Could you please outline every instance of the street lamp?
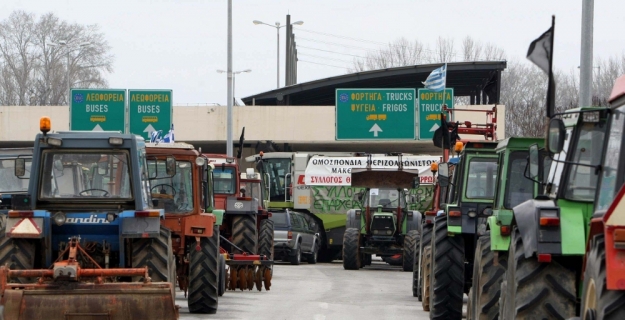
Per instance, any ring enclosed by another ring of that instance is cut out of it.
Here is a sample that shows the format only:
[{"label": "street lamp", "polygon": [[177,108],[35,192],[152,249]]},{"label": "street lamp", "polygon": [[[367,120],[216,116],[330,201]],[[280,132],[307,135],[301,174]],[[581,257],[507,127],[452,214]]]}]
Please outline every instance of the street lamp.
[{"label": "street lamp", "polygon": [[71,51],[78,50],[91,44],[90,42],[85,42],[81,43],[76,46],[72,46],[74,45],[69,43],[65,40],[61,40],[57,43],[50,43],[47,45],[54,46],[59,46],[67,48],[67,99],[68,107],[70,104],[71,94],[70,71],[70,55]]},{"label": "street lamp", "polygon": [[[280,25],[280,22],[276,22],[275,25],[268,24],[258,20],[254,20],[253,22],[256,26],[257,25],[261,24],[276,28],[277,30],[277,88],[279,88],[279,81],[280,83],[279,76],[280,71],[279,64],[279,29],[286,26],[287,25]],[[301,21],[296,21],[298,22],[291,23],[291,25],[301,25],[305,22]]]},{"label": "street lamp", "polygon": [[[233,86],[233,99],[234,103],[232,104],[236,104],[235,85],[235,75],[237,74],[244,73],[248,73],[252,71],[251,69],[245,69],[247,70],[235,71],[237,72],[232,72]],[[219,70],[215,70],[219,73],[226,73],[226,71],[218,69]]]}]

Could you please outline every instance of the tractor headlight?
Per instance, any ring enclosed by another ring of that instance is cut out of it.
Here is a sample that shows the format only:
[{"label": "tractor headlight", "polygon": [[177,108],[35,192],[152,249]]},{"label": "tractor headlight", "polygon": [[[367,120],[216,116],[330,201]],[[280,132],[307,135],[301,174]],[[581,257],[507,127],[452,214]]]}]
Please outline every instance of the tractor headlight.
[{"label": "tractor headlight", "polygon": [[116,217],[115,213],[107,213],[107,217],[106,218],[108,222],[112,222],[114,221]]},{"label": "tractor headlight", "polygon": [[195,160],[196,165],[201,167],[202,165],[203,167],[206,162],[206,159],[202,157],[197,157]]},{"label": "tractor headlight", "polygon": [[54,220],[57,225],[60,226],[64,224],[66,220],[66,215],[62,212],[58,211],[60,212],[55,213],[53,217]]},{"label": "tractor headlight", "polygon": [[375,235],[379,234],[379,230],[373,230],[373,234]]},{"label": "tractor headlight", "polygon": [[386,233],[388,235],[392,235],[393,231],[391,230],[387,230]]},{"label": "tractor headlight", "polygon": [[468,216],[471,218],[475,218],[477,216],[477,212],[473,209],[470,211],[468,211]]}]

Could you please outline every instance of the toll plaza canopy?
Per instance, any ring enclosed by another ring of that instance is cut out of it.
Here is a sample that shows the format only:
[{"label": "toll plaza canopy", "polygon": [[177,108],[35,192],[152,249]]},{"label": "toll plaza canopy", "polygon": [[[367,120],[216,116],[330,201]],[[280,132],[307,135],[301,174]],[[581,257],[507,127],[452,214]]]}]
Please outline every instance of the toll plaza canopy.
[{"label": "toll plaza canopy", "polygon": [[[247,105],[284,105],[291,106],[304,105],[308,106],[317,105],[335,105],[335,90],[341,88],[413,88],[418,89],[424,87],[422,83],[433,70],[441,66],[440,64],[417,65],[360,72],[337,76],[289,86],[242,98],[243,102]],[[470,104],[499,104],[501,77],[501,73],[506,67],[506,61],[480,61],[478,62],[470,62],[448,63],[446,87],[454,89],[454,95],[458,97],[465,96],[470,98]]]}]

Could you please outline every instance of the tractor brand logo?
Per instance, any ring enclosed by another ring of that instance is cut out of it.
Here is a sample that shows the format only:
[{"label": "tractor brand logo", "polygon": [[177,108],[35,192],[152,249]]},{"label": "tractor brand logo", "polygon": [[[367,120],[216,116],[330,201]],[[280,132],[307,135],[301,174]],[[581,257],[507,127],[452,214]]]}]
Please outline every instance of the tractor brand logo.
[{"label": "tractor brand logo", "polygon": [[75,93],[73,97],[74,98],[74,102],[78,103],[82,103],[83,101],[83,95],[80,93]]},{"label": "tractor brand logo", "polygon": [[70,217],[66,218],[66,222],[64,223],[73,224],[84,224],[88,223],[93,224],[109,224],[110,222],[105,218],[100,218],[99,219],[97,215],[90,215],[90,217],[86,218],[76,218]]},{"label": "tractor brand logo", "polygon": [[242,209],[244,206],[245,205],[241,202],[235,202],[234,205],[235,208],[238,209]]}]

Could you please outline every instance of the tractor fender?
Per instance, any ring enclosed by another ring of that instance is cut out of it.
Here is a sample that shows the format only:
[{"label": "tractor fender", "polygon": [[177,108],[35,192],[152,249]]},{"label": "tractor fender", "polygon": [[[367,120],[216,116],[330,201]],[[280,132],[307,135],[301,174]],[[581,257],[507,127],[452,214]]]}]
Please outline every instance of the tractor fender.
[{"label": "tractor fender", "polygon": [[[358,209],[351,209],[347,211],[346,220],[346,228],[354,228],[360,230],[361,226],[361,218],[362,210]],[[358,215],[356,214],[359,213]]]},{"label": "tractor fender", "polygon": [[415,211],[409,211],[409,212],[405,217],[405,234],[412,230],[417,230],[419,232],[422,221],[422,215],[419,211],[413,210]]},{"label": "tractor fender", "polygon": [[547,207],[555,207],[555,204],[553,200],[546,200],[530,199],[518,205],[513,208],[514,220],[522,238],[524,252],[525,258],[530,258],[537,250],[537,236],[539,227],[537,213],[540,208]]}]

